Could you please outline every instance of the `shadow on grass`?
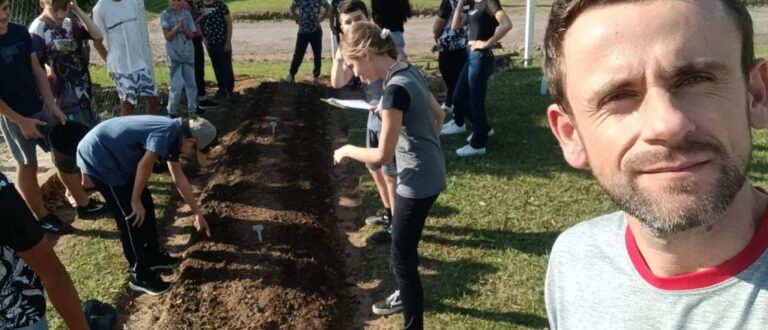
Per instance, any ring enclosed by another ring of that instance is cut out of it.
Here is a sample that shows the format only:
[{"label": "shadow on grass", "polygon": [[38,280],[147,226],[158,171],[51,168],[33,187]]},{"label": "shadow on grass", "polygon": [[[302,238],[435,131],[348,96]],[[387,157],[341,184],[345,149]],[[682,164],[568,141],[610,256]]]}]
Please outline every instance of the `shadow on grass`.
[{"label": "shadow on grass", "polygon": [[539,256],[546,255],[549,251],[560,232],[513,232],[494,230],[476,229],[472,229],[465,227],[443,226],[434,226],[427,229],[445,235],[437,235],[426,233],[422,239],[425,242],[437,244],[454,246],[458,248],[467,248],[488,249],[505,250],[511,248],[529,254],[533,254]]}]

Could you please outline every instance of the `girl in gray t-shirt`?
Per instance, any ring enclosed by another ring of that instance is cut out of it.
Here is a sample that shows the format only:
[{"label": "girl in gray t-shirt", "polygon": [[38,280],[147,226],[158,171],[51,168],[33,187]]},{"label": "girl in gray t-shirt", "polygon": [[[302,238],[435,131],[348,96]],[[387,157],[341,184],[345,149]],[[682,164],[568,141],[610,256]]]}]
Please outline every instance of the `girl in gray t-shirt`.
[{"label": "girl in gray t-shirt", "polygon": [[423,329],[423,292],[417,267],[419,262],[417,249],[426,218],[432,205],[445,187],[445,166],[439,136],[444,115],[438,103],[429,91],[425,80],[418,70],[407,63],[397,61],[397,50],[390,32],[370,23],[356,23],[342,36],[341,49],[345,63],[350,66],[356,75],[370,81],[383,80],[385,87],[380,109],[382,121],[379,148],[363,148],[347,145],[334,152],[335,163],[343,163],[351,159],[366,163],[382,164],[390,161],[395,155],[397,165],[398,177],[392,226],[391,258],[395,277],[398,285],[398,290],[384,301],[374,304],[373,312],[380,315],[387,315],[403,311],[406,329]]}]

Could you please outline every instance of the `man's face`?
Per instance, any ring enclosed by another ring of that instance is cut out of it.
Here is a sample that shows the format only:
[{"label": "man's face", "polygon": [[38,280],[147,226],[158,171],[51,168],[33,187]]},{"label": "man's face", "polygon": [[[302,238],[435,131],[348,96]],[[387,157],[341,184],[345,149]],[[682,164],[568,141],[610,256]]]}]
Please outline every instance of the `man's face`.
[{"label": "man's face", "polygon": [[750,121],[751,97],[741,70],[741,36],[717,0],[689,1],[665,1],[658,0],[608,5],[587,10],[573,23],[564,40],[565,91],[573,113],[570,117],[556,107],[550,107],[549,120],[571,166],[582,168],[589,167],[604,190],[621,209],[639,220],[659,236],[709,225],[718,220],[744,185],[751,150]]},{"label": "man's face", "polygon": [[6,0],[0,4],[0,30],[4,31],[7,30],[11,13],[10,12],[10,1]]},{"label": "man's face", "polygon": [[69,16],[69,6],[62,8],[58,9],[51,5],[43,4],[43,9],[44,15],[57,24],[61,25],[65,19]]},{"label": "man's face", "polygon": [[194,139],[190,138],[184,138],[182,143],[181,152],[182,155],[189,158],[196,156],[197,151],[196,146],[196,142]]},{"label": "man's face", "polygon": [[340,26],[342,33],[346,32],[349,27],[353,24],[357,22],[364,21],[368,20],[364,13],[359,10],[349,13],[340,13],[339,18]]}]

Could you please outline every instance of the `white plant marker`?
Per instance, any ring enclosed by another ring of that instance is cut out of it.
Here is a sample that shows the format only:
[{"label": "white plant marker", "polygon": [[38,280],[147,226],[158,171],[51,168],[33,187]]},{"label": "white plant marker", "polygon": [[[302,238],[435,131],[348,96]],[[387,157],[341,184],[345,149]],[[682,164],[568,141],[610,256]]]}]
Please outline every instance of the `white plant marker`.
[{"label": "white plant marker", "polygon": [[271,120],[270,125],[272,129],[272,134],[274,138],[276,132],[277,122],[273,121],[272,122]]},{"label": "white plant marker", "polygon": [[262,232],[264,228],[264,226],[260,224],[258,225],[254,225],[253,224],[252,229],[257,232],[259,240],[259,242],[263,242],[262,236]]}]

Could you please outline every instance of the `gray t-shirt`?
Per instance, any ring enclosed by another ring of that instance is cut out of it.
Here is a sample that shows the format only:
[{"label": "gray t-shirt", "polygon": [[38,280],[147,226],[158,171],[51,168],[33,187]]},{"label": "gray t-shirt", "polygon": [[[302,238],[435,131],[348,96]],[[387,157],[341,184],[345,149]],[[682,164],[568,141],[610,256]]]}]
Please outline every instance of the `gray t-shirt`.
[{"label": "gray t-shirt", "polygon": [[765,252],[768,245],[768,222],[765,217],[749,245],[738,255],[721,265],[706,271],[661,279],[651,273],[635,244],[623,213],[617,212],[578,224],[559,236],[551,252],[545,287],[545,300],[551,329],[768,329],[768,256]]},{"label": "gray t-shirt", "polygon": [[386,86],[382,99],[381,109],[395,109],[403,112],[403,123],[397,145],[396,154],[398,181],[396,192],[401,196],[413,199],[420,199],[434,196],[445,190],[445,164],[434,117],[431,110],[431,95],[427,87],[427,83],[419,71],[414,66],[410,66],[395,73]]}]

